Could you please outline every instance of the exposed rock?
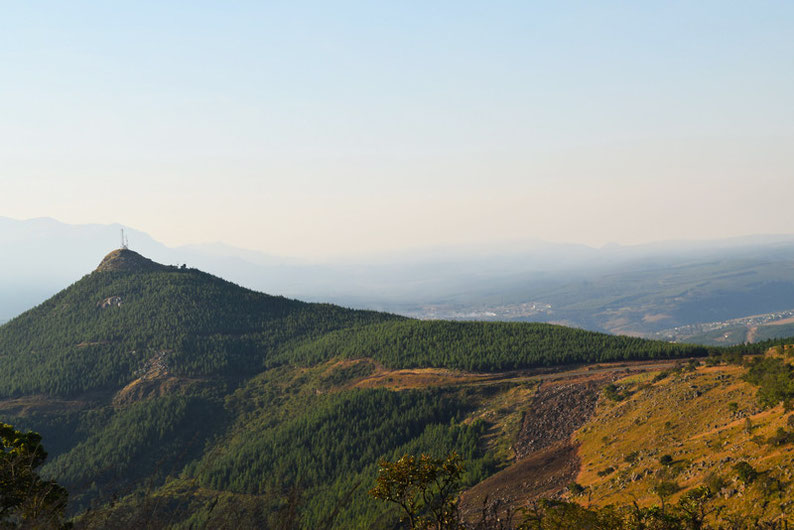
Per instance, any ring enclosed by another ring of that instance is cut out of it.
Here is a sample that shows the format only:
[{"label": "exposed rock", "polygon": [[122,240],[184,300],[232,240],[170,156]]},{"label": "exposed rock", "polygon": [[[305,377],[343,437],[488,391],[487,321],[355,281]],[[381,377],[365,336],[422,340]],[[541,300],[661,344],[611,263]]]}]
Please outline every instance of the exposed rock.
[{"label": "exposed rock", "polygon": [[184,386],[185,380],[172,376],[161,378],[151,379],[139,378],[134,380],[117,393],[113,398],[112,402],[114,406],[119,407],[152,398],[159,397],[172,393]]},{"label": "exposed rock", "polygon": [[601,388],[607,383],[603,379],[579,383],[544,385],[538,389],[531,406],[524,417],[515,452],[518,459],[558,442],[569,440],[574,431],[583,425],[593,414]]},{"label": "exposed rock", "polygon": [[106,255],[95,271],[95,272],[112,271],[141,272],[147,272],[170,269],[170,267],[159,264],[135,252],[128,249],[117,249]]},{"label": "exposed rock", "polygon": [[121,296],[111,296],[102,301],[97,304],[99,307],[103,309],[111,307],[120,307],[123,301]]}]

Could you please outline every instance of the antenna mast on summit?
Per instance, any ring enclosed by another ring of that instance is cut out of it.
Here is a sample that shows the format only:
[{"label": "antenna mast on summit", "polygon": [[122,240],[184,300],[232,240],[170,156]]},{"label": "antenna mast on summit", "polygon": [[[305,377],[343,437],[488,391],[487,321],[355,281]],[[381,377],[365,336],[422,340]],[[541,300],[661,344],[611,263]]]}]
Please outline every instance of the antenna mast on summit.
[{"label": "antenna mast on summit", "polygon": [[128,240],[126,236],[125,235],[123,227],[121,230],[121,248],[124,249],[128,249]]}]

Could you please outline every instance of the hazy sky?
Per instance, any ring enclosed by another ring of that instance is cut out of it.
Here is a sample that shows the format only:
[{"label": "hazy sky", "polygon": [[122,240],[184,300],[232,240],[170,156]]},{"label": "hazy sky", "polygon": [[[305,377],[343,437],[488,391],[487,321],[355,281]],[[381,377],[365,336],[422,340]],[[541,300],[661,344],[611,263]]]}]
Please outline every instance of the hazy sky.
[{"label": "hazy sky", "polygon": [[106,2],[0,1],[0,215],[19,218],[50,216],[65,222],[118,222],[146,231],[167,244],[219,241],[278,254],[317,256],[532,238],[593,244],[792,232],[791,207],[794,185],[794,1],[534,2],[522,1],[276,2],[166,1]]}]

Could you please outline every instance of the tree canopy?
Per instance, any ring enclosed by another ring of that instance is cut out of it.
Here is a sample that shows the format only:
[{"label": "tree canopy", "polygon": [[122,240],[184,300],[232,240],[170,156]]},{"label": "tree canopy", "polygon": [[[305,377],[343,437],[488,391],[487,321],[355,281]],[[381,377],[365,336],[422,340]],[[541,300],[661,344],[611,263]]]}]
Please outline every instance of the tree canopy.
[{"label": "tree canopy", "polygon": [[68,496],[66,490],[53,481],[43,480],[38,474],[37,470],[48,457],[41,444],[41,436],[34,432],[24,433],[5,423],[0,423],[0,524],[5,527],[22,527],[57,528],[61,526]]}]

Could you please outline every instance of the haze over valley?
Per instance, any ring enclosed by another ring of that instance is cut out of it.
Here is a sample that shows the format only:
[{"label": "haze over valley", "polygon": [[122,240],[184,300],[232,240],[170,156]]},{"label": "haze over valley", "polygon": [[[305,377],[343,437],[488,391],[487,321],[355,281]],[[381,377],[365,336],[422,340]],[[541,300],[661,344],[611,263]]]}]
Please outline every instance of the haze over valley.
[{"label": "haze over valley", "polygon": [[[422,319],[534,321],[561,323],[592,330],[711,344],[731,344],[790,335],[794,330],[786,321],[794,308],[794,236],[755,236],[712,241],[681,241],[632,246],[611,245],[597,249],[581,245],[529,241],[475,248],[451,247],[343,260],[322,261],[273,256],[216,243],[169,248],[143,232],[126,229],[133,248],[164,263],[187,264],[231,280],[250,289],[311,301],[326,301],[352,307],[393,312]],[[119,238],[121,225],[69,225],[50,219],[16,220],[0,218],[0,240],[9,252],[0,267],[0,316],[6,320],[44,300],[64,285],[80,279],[94,257],[103,255]],[[58,266],[53,269],[52,256],[58,256]]]}]

